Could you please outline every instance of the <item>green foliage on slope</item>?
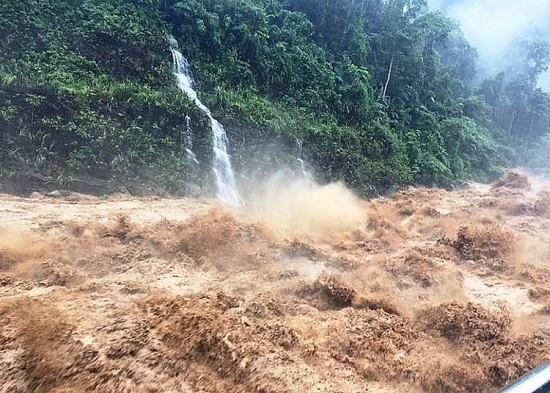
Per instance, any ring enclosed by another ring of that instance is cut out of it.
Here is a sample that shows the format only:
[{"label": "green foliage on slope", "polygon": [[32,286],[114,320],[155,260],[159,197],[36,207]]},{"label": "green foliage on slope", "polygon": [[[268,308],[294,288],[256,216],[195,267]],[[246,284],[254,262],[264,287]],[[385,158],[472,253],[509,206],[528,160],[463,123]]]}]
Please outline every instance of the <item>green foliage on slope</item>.
[{"label": "green foliage on slope", "polygon": [[4,171],[36,170],[60,182],[66,182],[70,173],[87,173],[99,178],[130,179],[148,169],[163,168],[162,175],[177,183],[174,173],[187,171],[179,157],[180,135],[186,113],[198,115],[198,111],[174,85],[169,49],[166,43],[169,28],[153,2],[126,2],[87,0],[66,2],[27,0],[19,2],[1,2],[0,7],[0,152]]},{"label": "green foliage on slope", "polygon": [[[506,74],[485,82],[478,90],[471,84],[475,74],[475,51],[467,44],[455,23],[436,12],[429,12],[423,0],[184,0],[78,0],[72,1],[26,0],[0,3],[0,158],[4,173],[31,169],[62,181],[68,175],[86,173],[98,178],[130,179],[155,176],[173,192],[208,175],[210,144],[207,119],[175,86],[167,37],[174,35],[193,68],[203,100],[227,127],[236,166],[242,173],[267,161],[274,167],[283,161],[292,162],[297,138],[303,141],[304,154],[322,181],[341,179],[365,194],[413,183],[452,186],[468,179],[493,177],[499,166],[514,158],[505,147],[510,140],[538,142],[548,131],[549,95],[536,89],[532,79],[548,63],[541,48],[534,46],[523,54],[524,59],[537,58],[536,69]],[[188,168],[182,149],[182,134],[187,114],[192,120],[195,150],[203,166],[197,172]],[[269,154],[265,151],[277,148],[287,154]]]}]

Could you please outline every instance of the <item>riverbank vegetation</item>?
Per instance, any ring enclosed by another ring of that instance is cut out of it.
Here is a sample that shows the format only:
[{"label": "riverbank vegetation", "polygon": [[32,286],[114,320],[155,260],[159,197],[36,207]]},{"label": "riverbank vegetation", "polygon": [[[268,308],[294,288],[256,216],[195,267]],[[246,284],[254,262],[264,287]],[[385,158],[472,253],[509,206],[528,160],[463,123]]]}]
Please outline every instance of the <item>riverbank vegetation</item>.
[{"label": "riverbank vegetation", "polygon": [[[45,181],[68,186],[75,175],[120,181],[153,180],[173,193],[189,193],[191,183],[208,188],[210,149],[209,121],[177,88],[172,70],[169,37],[174,36],[193,67],[201,98],[228,130],[234,163],[239,173],[248,173],[251,168],[295,164],[298,143],[303,147],[303,156],[321,181],[340,180],[366,196],[412,184],[453,187],[467,180],[490,180],[501,173],[501,167],[526,163],[526,156],[535,166],[549,165],[542,152],[550,132],[550,95],[536,87],[537,76],[547,68],[550,50],[543,42],[519,42],[509,64],[503,65],[503,73],[482,81],[476,74],[476,53],[463,36],[456,22],[428,9],[424,0],[185,0],[78,0],[72,1],[24,0],[0,5],[0,176],[15,179],[25,172],[39,173]],[[194,150],[201,163],[200,168],[190,168],[181,145],[187,116],[191,117]],[[525,154],[538,145],[538,154]]]}]

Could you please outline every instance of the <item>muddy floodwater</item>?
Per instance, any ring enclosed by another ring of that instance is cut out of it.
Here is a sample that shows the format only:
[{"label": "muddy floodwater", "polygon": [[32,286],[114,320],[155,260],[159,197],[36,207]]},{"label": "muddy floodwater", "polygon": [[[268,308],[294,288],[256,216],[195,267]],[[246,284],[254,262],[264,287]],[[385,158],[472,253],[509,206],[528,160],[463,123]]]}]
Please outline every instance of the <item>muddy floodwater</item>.
[{"label": "muddy floodwater", "polygon": [[224,207],[213,200],[117,197],[98,198],[76,194],[58,197],[33,194],[29,199],[0,194],[0,392],[6,392],[297,392],[494,392],[550,358],[550,182],[510,171],[500,181],[490,185],[473,184],[455,191],[411,187],[390,197],[361,201],[340,185],[301,187],[295,184],[276,191],[266,187],[266,195],[239,208]]}]

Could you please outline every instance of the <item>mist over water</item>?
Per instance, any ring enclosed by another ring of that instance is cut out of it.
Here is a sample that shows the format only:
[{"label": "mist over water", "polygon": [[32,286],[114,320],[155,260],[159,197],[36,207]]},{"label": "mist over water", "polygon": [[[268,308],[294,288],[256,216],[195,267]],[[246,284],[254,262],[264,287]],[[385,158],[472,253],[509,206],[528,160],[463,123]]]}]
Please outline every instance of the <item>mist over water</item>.
[{"label": "mist over water", "polygon": [[[482,77],[489,77],[501,71],[505,62],[512,44],[520,40],[543,40],[550,43],[550,1],[546,0],[454,0],[428,0],[428,4],[432,8],[440,9],[446,15],[460,22],[461,28],[467,40],[477,49],[479,56],[479,71]],[[550,72],[548,71],[539,76],[538,84],[543,90],[550,91]]]},{"label": "mist over water", "polygon": [[366,224],[366,211],[357,197],[341,183],[334,183],[323,185],[317,183],[309,177],[303,176],[292,176],[280,174],[279,176],[274,176],[258,185],[257,190],[249,196],[247,207],[248,212],[255,218],[264,224],[277,235],[290,236],[301,234],[311,236],[329,236],[360,228]]}]

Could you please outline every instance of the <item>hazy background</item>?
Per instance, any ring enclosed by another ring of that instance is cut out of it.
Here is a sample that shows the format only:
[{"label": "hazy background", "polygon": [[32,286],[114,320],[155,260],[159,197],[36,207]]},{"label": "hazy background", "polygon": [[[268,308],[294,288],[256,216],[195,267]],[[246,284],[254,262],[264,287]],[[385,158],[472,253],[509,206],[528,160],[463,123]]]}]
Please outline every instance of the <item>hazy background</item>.
[{"label": "hazy background", "polygon": [[[515,41],[523,39],[536,38],[550,42],[550,0],[428,0],[430,7],[439,9],[446,15],[460,22],[464,35],[478,51],[479,57],[479,65],[478,70],[486,77],[502,71],[504,61],[511,44]],[[550,70],[539,76],[538,84],[540,88],[550,92]]]}]

